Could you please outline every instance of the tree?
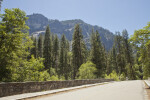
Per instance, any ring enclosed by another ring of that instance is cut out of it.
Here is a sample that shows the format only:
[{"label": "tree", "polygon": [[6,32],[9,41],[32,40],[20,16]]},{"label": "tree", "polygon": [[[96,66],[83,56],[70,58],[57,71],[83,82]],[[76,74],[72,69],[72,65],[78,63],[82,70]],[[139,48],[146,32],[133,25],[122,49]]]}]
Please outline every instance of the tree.
[{"label": "tree", "polygon": [[41,33],[38,40],[38,57],[41,57],[42,59],[43,55],[43,35]]},{"label": "tree", "polygon": [[110,50],[107,55],[107,61],[106,74],[109,75],[113,70],[113,59],[112,50]]},{"label": "tree", "polygon": [[128,68],[127,72],[129,79],[136,79],[136,75],[135,75],[133,67],[134,63],[133,53],[130,42],[127,40],[129,39],[127,30],[123,30],[122,34],[123,40],[124,54],[126,62],[126,65],[128,65],[127,70]]},{"label": "tree", "polygon": [[53,66],[55,69],[57,73],[58,71],[58,64],[59,50],[59,40],[57,36],[58,35],[55,35],[53,43]]},{"label": "tree", "polygon": [[123,42],[123,38],[120,34],[120,32],[116,32],[115,40],[115,44],[114,44],[116,47],[116,51],[117,53],[116,58],[118,71],[117,74],[121,75],[122,73],[127,75],[127,72],[125,67],[126,67],[125,63],[126,64],[124,50]]},{"label": "tree", "polygon": [[96,74],[97,78],[100,77],[104,77],[104,71],[105,73],[104,69],[105,71],[104,66],[105,66],[104,63],[105,62],[104,59],[104,53],[102,45],[100,38],[100,36],[97,30],[95,33],[93,29],[92,31],[91,36],[91,42],[90,40],[91,44],[91,60],[96,66],[97,70]]},{"label": "tree", "polygon": [[95,79],[96,77],[95,72],[96,74],[97,68],[96,70],[96,65],[91,62],[87,62],[83,64],[82,64],[79,69],[79,79]]},{"label": "tree", "polygon": [[[31,38],[33,42],[33,48],[32,46],[30,53],[31,51],[31,55],[34,55],[34,58],[37,58],[38,56],[38,52],[37,41],[36,37],[34,37],[32,36]],[[31,59],[31,56],[30,57]]]},{"label": "tree", "polygon": [[74,73],[73,68],[72,60],[73,62],[72,57],[72,52],[70,50],[67,54],[67,59],[68,71],[68,77],[69,79],[73,79],[73,71]]},{"label": "tree", "polygon": [[2,21],[0,23],[0,59],[0,81],[11,81],[11,79],[16,71],[18,71],[18,68],[24,66],[24,62],[28,61],[27,60],[27,56],[29,55],[28,48],[31,48],[32,44],[32,42],[28,35],[28,27],[25,23],[25,22],[27,19],[25,12],[24,12],[19,9],[5,9],[5,14],[2,14],[1,19],[2,17]]},{"label": "tree", "polygon": [[61,38],[60,47],[60,52],[59,65],[59,74],[60,76],[64,76],[67,81],[68,79],[69,75],[68,77],[69,73],[68,62],[68,50],[67,45],[68,41],[66,39],[65,35],[63,34]]},{"label": "tree", "polygon": [[46,29],[46,31],[44,41],[44,48],[43,57],[46,59],[44,61],[45,69],[48,69],[50,73],[50,69],[52,66],[52,43],[51,38],[49,24]]},{"label": "tree", "polygon": [[33,55],[32,55],[30,60],[22,63],[25,65],[22,67],[18,67],[19,70],[15,72],[12,78],[12,81],[17,81],[21,82],[26,81],[45,81],[50,80],[50,77],[48,73],[46,72],[48,71],[40,71],[44,69],[43,60],[43,58],[39,58],[35,59]]},{"label": "tree", "polygon": [[150,35],[150,21],[143,29],[137,30],[135,31],[133,36],[130,38],[130,42],[133,44],[136,49],[138,54],[139,54],[139,58],[138,59],[140,63],[140,66],[142,66],[142,68],[144,72],[143,71],[144,78],[148,78],[150,75],[150,66],[149,68],[150,62],[150,37],[149,39]]},{"label": "tree", "polygon": [[1,12],[1,7],[3,0],[0,0],[0,10]]},{"label": "tree", "polygon": [[86,45],[83,39],[81,42],[82,52],[81,53],[83,57],[83,63],[86,63],[88,55],[88,53]]},{"label": "tree", "polygon": [[114,44],[110,52],[109,58],[110,58],[109,64],[111,65],[109,66],[108,67],[112,66],[111,67],[111,73],[114,69],[115,72],[119,73],[119,69],[117,63],[117,53],[115,44]]},{"label": "tree", "polygon": [[60,45],[60,50],[59,63],[59,75],[62,76],[64,75],[65,69],[64,67],[66,66],[66,62],[65,59],[66,61],[65,57],[66,53],[65,55],[66,51],[66,39],[64,35],[64,33],[61,38]]},{"label": "tree", "polygon": [[75,79],[79,68],[80,66],[83,62],[83,57],[84,59],[82,52],[83,52],[82,49],[83,47],[82,46],[83,38],[81,29],[78,23],[76,26],[75,24],[75,27],[73,35],[72,45],[72,49],[73,63],[72,61],[73,65],[73,68],[74,66],[73,71],[74,71],[73,74],[73,79]]}]

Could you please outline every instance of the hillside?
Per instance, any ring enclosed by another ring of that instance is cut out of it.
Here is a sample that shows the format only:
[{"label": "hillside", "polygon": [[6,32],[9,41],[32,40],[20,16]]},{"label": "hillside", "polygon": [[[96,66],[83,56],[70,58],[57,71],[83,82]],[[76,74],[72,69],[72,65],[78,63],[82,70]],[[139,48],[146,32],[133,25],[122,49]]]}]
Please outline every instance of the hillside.
[{"label": "hillside", "polygon": [[80,24],[80,25],[82,29],[82,33],[84,37],[84,41],[85,40],[87,45],[89,46],[89,39],[92,28],[94,28],[94,30],[98,30],[100,34],[101,38],[102,41],[105,46],[105,47],[108,51],[112,46],[113,44],[113,40],[114,36],[113,33],[108,30],[101,27],[95,25],[95,26],[90,25],[79,19],[71,20],[62,21],[49,19],[44,16],[41,14],[34,14],[26,16],[29,17],[28,21],[26,22],[27,24],[30,28],[29,33],[34,35],[44,34],[45,30],[45,28],[49,23],[50,28],[52,33],[56,34],[60,37],[63,33],[65,34],[68,40],[72,40],[72,36],[74,29],[75,24]]}]

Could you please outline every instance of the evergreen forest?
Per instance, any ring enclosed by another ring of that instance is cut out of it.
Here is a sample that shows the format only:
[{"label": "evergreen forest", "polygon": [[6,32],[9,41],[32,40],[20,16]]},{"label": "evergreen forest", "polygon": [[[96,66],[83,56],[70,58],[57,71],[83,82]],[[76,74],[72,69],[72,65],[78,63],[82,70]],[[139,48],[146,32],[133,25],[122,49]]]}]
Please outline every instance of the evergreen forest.
[{"label": "evergreen forest", "polygon": [[150,22],[145,27],[135,31],[133,35],[129,37],[127,29],[125,29],[121,32],[116,32],[114,35],[113,46],[110,50],[106,50],[105,45],[102,43],[100,35],[101,33],[93,28],[90,35],[90,48],[88,48],[83,38],[82,29],[79,24],[75,24],[73,35],[71,41],[66,38],[65,34],[62,35],[61,38],[51,32],[51,28],[48,24],[45,30],[45,34],[42,34],[38,37],[33,36],[29,35],[29,28],[26,23],[28,19],[25,12],[17,8],[11,9],[5,9],[5,13],[1,14],[0,29],[0,82],[13,82],[36,81],[64,80],[85,79],[97,79],[102,78],[113,79],[117,81],[121,80],[125,80],[128,78],[129,80],[146,79],[150,76]]}]

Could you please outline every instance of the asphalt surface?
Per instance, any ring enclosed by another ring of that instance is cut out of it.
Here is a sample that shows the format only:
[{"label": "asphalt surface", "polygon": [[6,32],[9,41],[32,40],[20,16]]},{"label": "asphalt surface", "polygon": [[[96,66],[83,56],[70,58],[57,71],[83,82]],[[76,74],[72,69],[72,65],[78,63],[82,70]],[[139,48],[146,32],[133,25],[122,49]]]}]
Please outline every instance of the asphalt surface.
[{"label": "asphalt surface", "polygon": [[[43,97],[36,98],[36,100],[146,100],[145,97],[145,92],[144,85],[143,81],[139,80],[134,80],[136,81],[126,81],[110,83],[108,84],[95,86],[81,89],[79,89],[72,91],[60,93],[59,94],[49,95]],[[33,98],[32,100],[34,100]]]}]

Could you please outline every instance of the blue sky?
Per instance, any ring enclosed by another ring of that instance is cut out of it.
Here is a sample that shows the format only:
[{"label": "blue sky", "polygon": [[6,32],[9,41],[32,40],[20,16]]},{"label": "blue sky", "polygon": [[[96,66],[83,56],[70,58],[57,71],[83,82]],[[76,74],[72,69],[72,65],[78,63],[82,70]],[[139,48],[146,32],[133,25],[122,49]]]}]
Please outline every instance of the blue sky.
[{"label": "blue sky", "polygon": [[150,0],[5,0],[2,4],[2,11],[6,8],[20,8],[20,9],[25,11],[27,15],[29,14],[38,13],[42,14],[50,19],[66,20],[75,19],[80,19],[92,25],[97,25],[107,29],[114,33],[116,32],[114,31],[118,31],[122,32],[123,29],[127,29],[129,34],[131,35],[135,32],[133,31],[136,30],[143,28],[148,23],[146,22],[150,22]]}]

